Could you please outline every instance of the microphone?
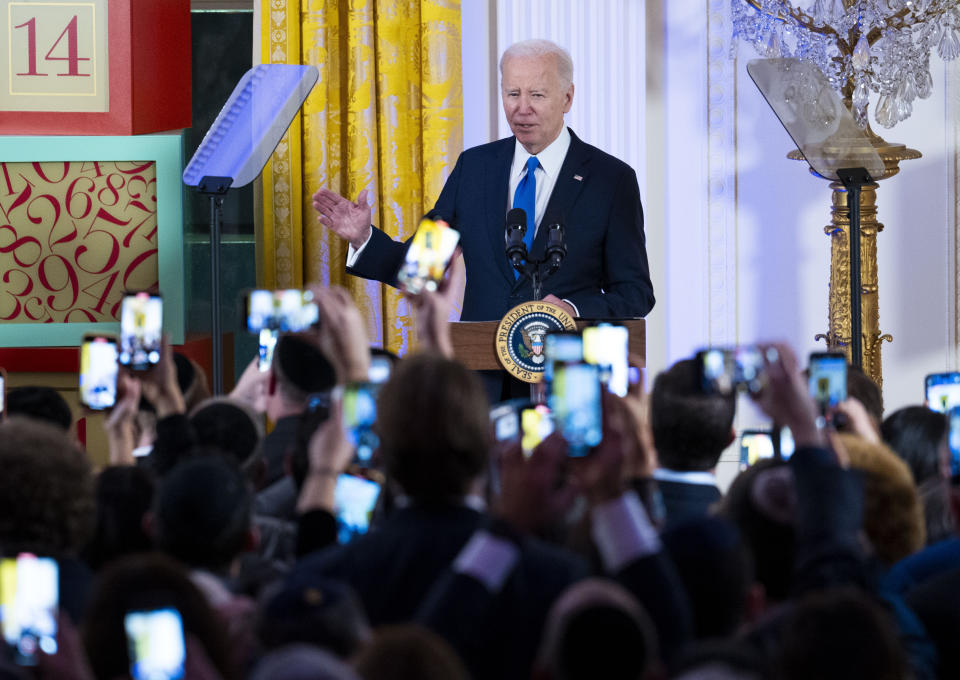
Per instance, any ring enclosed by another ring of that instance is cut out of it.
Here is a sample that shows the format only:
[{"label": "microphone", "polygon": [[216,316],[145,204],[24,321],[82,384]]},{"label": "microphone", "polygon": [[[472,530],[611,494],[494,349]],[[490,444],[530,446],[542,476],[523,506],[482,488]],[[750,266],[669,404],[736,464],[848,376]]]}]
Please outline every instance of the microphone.
[{"label": "microphone", "polygon": [[545,258],[549,265],[548,275],[555,273],[559,268],[567,253],[567,247],[565,243],[565,230],[562,223],[553,223],[548,227],[547,242],[545,252]]},{"label": "microphone", "polygon": [[522,273],[523,264],[527,257],[527,250],[523,239],[527,230],[526,213],[522,208],[515,208],[508,211],[506,222],[506,254],[512,265],[516,270]]}]

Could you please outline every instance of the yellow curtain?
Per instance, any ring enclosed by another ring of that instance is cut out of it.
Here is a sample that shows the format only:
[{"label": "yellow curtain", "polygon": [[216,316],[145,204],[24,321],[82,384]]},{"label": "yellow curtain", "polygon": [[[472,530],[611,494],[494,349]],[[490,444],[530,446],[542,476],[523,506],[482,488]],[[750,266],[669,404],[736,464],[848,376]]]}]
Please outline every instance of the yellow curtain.
[{"label": "yellow curtain", "polygon": [[407,351],[413,324],[405,301],[391,288],[345,274],[346,245],[317,221],[310,202],[313,192],[322,185],[354,200],[365,187],[373,191],[373,222],[394,238],[406,238],[414,232],[421,216],[432,206],[462,147],[462,110],[459,0],[261,0],[261,50],[263,62],[315,64],[320,71],[319,81],[262,175],[262,222],[260,233],[262,280],[265,287],[297,287],[312,281],[345,286],[368,317],[372,340],[398,353]]}]

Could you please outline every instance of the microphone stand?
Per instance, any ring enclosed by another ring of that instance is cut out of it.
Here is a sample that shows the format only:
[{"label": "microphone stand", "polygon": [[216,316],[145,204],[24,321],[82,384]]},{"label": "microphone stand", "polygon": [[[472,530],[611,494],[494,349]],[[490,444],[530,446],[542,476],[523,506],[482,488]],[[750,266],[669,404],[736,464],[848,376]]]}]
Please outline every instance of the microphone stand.
[{"label": "microphone stand", "polygon": [[[532,284],[534,301],[540,301],[543,296],[543,286],[544,280],[556,272],[567,252],[566,246],[564,242],[564,228],[562,224],[555,223],[549,226],[548,239],[545,255],[542,259],[531,259],[523,246],[525,264],[514,262],[513,267],[522,275],[529,276]],[[546,272],[543,271],[544,265],[549,265]]]}]

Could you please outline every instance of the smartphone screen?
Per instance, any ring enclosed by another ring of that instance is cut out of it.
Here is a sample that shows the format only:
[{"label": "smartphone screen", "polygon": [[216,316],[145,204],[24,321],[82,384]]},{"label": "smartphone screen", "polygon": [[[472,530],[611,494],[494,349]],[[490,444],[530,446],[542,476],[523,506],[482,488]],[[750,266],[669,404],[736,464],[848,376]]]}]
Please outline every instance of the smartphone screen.
[{"label": "smartphone screen", "polygon": [[57,653],[57,611],[59,603],[59,570],[56,560],[24,553],[14,558],[3,558],[0,562],[0,622],[2,626],[4,639],[12,651],[16,663],[20,665],[36,665],[39,651],[51,655]]},{"label": "smartphone screen", "polygon": [[118,352],[116,339],[108,336],[87,336],[81,346],[79,389],[81,403],[93,410],[111,409],[116,403],[116,386],[118,371]]},{"label": "smartphone screen", "polygon": [[363,466],[369,466],[374,452],[379,445],[379,439],[373,428],[376,418],[376,401],[379,384],[367,382],[361,383],[350,383],[344,388],[343,399],[343,423],[347,433],[347,438],[355,450],[354,463]]},{"label": "smartphone screen", "polygon": [[139,293],[123,297],[121,311],[121,335],[119,363],[135,370],[145,370],[159,362],[162,342],[162,298],[146,293]]},{"label": "smartphone screen", "polygon": [[319,321],[319,312],[311,292],[295,289],[285,289],[281,290],[251,290],[246,297],[244,314],[248,332],[259,333],[265,329],[280,332],[297,332],[307,330]]},{"label": "smartphone screen", "polygon": [[416,294],[424,290],[436,290],[456,249],[460,237],[459,232],[451,228],[445,221],[424,218],[420,223],[407,251],[404,262],[399,271],[397,277],[400,288],[406,292]]},{"label": "smartphone screen", "polygon": [[128,646],[130,662],[130,673],[133,680],[178,680],[184,677],[185,655],[185,643],[181,616],[175,608],[163,608],[154,610],[129,612],[125,615],[124,624]]},{"label": "smartphone screen", "polygon": [[553,390],[549,402],[556,426],[567,442],[570,456],[579,457],[587,455],[590,449],[600,443],[602,436],[601,386],[598,366],[586,363],[561,363],[554,366]]},{"label": "smartphone screen", "polygon": [[838,353],[811,353],[809,360],[809,391],[811,396],[820,406],[823,410],[834,407],[847,398],[847,363],[845,355]]},{"label": "smartphone screen", "polygon": [[583,339],[579,331],[555,331],[547,334],[544,338],[544,352],[545,360],[544,379],[547,383],[551,383],[553,379],[553,365],[557,362],[580,362],[584,360]]},{"label": "smartphone screen", "polygon": [[388,357],[381,355],[372,355],[370,358],[370,366],[368,372],[368,381],[372,383],[381,384],[386,382],[389,378],[392,368],[392,362]]},{"label": "smartphone screen", "polygon": [[337,518],[339,543],[343,544],[362,534],[366,533],[369,529],[371,518],[381,491],[381,485],[374,481],[358,476],[347,474],[341,474],[338,478],[334,493],[334,511]]},{"label": "smartphone screen", "polygon": [[490,418],[494,431],[494,436],[496,441],[508,441],[518,436],[520,431],[520,426],[519,413],[515,404],[510,403],[495,405],[490,411]]},{"label": "smartphone screen", "polygon": [[622,397],[627,395],[629,384],[628,355],[628,330],[624,326],[605,324],[584,328],[582,333],[583,343],[583,360],[600,367],[600,379],[610,392]]},{"label": "smartphone screen", "polygon": [[955,406],[947,412],[949,426],[948,433],[948,445],[950,461],[950,473],[952,477],[960,475],[960,406]]},{"label": "smartphone screen", "polygon": [[548,436],[555,430],[553,417],[550,410],[546,405],[538,404],[524,409],[520,412],[521,432],[521,445],[525,457],[530,457],[534,449]]},{"label": "smartphone screen", "polygon": [[942,413],[946,413],[956,406],[960,406],[960,373],[956,372],[930,374],[925,377],[925,398],[929,408]]},{"label": "smartphone screen", "polygon": [[275,330],[264,328],[259,331],[259,339],[258,354],[259,356],[258,367],[261,372],[266,372],[270,370],[272,363],[275,348],[278,341],[279,333]]},{"label": "smartphone screen", "polygon": [[[740,465],[742,470],[761,460],[775,457],[774,441],[773,439],[775,430],[744,430],[741,435],[740,442]],[[793,453],[795,447],[790,429],[785,427],[780,429],[780,457],[784,460],[788,459]]]}]

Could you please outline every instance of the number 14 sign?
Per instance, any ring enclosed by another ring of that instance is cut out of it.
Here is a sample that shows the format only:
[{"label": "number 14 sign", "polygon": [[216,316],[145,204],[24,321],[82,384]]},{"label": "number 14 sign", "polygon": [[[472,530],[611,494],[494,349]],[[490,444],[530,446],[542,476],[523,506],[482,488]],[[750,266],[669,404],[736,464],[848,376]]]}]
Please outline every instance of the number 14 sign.
[{"label": "number 14 sign", "polygon": [[88,0],[81,2],[66,0],[0,0],[0,21],[3,25],[1,46],[5,42],[9,49],[0,50],[0,111],[106,112],[109,108],[108,71],[107,0]]}]

